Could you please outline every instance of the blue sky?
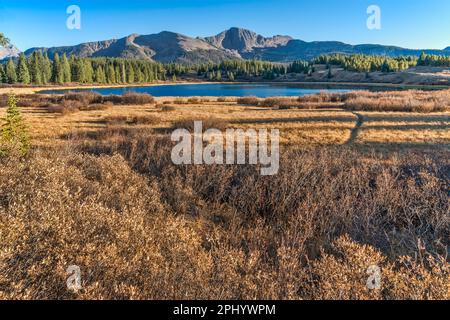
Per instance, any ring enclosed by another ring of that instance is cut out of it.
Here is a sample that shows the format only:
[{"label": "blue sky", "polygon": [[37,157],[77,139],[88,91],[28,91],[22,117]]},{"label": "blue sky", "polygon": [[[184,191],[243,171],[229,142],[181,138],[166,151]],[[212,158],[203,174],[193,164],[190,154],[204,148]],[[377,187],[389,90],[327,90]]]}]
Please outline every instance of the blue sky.
[{"label": "blue sky", "polygon": [[[336,40],[353,44],[368,43],[376,43],[422,49],[431,48],[442,49],[450,45],[450,0],[250,0],[51,0],[47,1],[29,0],[0,0],[0,32],[4,33],[22,50],[37,46],[51,46],[72,45],[88,41],[103,40],[122,37],[132,33],[147,34],[168,30],[194,36],[204,36],[213,35],[233,26],[247,28],[266,36],[285,34],[307,41],[324,40]],[[381,8],[382,30],[370,30],[366,27],[367,7],[374,4]],[[69,30],[66,26],[67,15],[66,10],[69,5],[78,5],[81,9],[81,30]]]}]

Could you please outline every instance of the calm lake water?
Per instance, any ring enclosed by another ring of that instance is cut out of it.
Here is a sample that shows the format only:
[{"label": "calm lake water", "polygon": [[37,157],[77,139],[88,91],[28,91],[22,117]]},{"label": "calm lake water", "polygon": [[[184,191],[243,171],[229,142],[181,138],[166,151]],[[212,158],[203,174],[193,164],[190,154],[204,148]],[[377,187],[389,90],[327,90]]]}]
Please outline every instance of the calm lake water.
[{"label": "calm lake water", "polygon": [[45,94],[62,94],[69,91],[74,92],[90,91],[99,93],[103,95],[121,95],[127,92],[147,93],[156,97],[169,96],[185,97],[194,96],[255,96],[263,98],[277,96],[301,96],[323,92],[344,92],[353,91],[350,89],[337,89],[325,88],[321,89],[315,88],[307,88],[302,85],[278,84],[181,84],[177,85],[170,85],[148,86],[120,88],[102,88],[90,89],[68,90],[48,90],[39,92]]}]

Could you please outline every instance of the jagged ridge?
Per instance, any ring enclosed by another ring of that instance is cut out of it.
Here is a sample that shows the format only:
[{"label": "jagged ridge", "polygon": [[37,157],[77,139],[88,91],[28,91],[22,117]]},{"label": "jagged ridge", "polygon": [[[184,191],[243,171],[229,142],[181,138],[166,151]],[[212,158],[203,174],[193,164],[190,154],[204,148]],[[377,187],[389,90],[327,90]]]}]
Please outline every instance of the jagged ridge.
[{"label": "jagged ridge", "polygon": [[311,59],[323,54],[340,53],[396,56],[407,55],[413,55],[417,56],[424,52],[431,54],[450,55],[450,47],[443,50],[422,50],[408,49],[392,46],[387,46],[370,44],[352,45],[334,41],[323,41],[307,42],[300,40],[296,40],[288,36],[265,37],[249,30],[238,28],[232,28],[214,36],[203,38],[193,38],[182,34],[166,31],[149,35],[140,35],[134,34],[124,38],[102,41],[85,43],[74,46],[47,48],[31,48],[24,53],[28,55],[37,50],[47,52],[51,58],[55,53],[71,55],[82,57],[122,57],[154,60],[160,62],[185,62],[189,63],[206,62],[218,62],[231,59],[259,59],[277,62],[287,62],[302,59]]}]

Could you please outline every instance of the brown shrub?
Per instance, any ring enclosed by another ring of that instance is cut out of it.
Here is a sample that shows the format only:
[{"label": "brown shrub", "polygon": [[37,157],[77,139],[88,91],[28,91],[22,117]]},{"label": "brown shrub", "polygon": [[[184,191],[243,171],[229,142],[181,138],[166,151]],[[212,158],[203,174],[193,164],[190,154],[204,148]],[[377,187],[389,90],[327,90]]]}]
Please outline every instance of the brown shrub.
[{"label": "brown shrub", "polygon": [[159,111],[166,112],[171,112],[176,110],[176,108],[172,106],[166,105],[158,105],[157,108],[161,110]]},{"label": "brown shrub", "polygon": [[[257,168],[250,166],[174,166],[170,159],[171,141],[154,138],[152,131],[108,128],[92,139],[93,147],[88,148],[86,136],[80,135],[72,143],[74,147],[61,153],[35,153],[23,161],[3,160],[0,170],[0,246],[0,276],[2,287],[0,298],[33,299],[340,299],[448,299],[448,263],[437,255],[448,245],[448,224],[443,222],[448,211],[447,178],[433,168],[442,168],[438,159],[424,159],[409,155],[392,157],[393,165],[370,161],[354,151],[325,148],[309,152],[289,152],[283,156],[279,176],[261,177]],[[81,268],[83,289],[76,295],[66,289],[67,267],[74,264]],[[365,285],[368,277],[366,271],[370,264],[379,265],[382,271],[382,290],[369,291]],[[86,151],[97,155],[77,154],[77,142]],[[405,254],[418,259],[400,258]]]},{"label": "brown shrub", "polygon": [[108,124],[115,125],[151,125],[155,124],[159,122],[159,119],[153,116],[110,116],[105,118]]},{"label": "brown shrub", "polygon": [[7,106],[8,96],[7,94],[2,94],[4,95],[0,95],[0,108],[3,108]]},{"label": "brown shrub", "polygon": [[186,129],[191,132],[195,131],[194,130],[194,122],[197,121],[202,121],[202,125],[203,131],[205,131],[209,129],[213,129],[224,130],[228,127],[228,122],[222,119],[220,119],[212,117],[207,117],[209,118],[191,119],[185,119],[177,121],[175,121],[172,125],[172,129]]},{"label": "brown shrub", "polygon": [[254,106],[258,106],[260,101],[260,99],[256,97],[252,96],[248,97],[241,97],[237,99],[237,104],[246,105]]},{"label": "brown shrub", "polygon": [[123,104],[134,105],[140,105],[152,104],[156,103],[154,97],[146,93],[145,93],[126,92],[122,97],[122,102]]},{"label": "brown shrub", "polygon": [[63,100],[62,102],[56,103],[49,102],[39,105],[47,110],[47,112],[54,113],[58,113],[64,115],[73,113],[81,111],[93,111],[106,110],[113,105],[109,103],[102,103],[86,105],[82,102],[75,100]]},{"label": "brown shrub", "polygon": [[198,104],[204,102],[198,97],[191,97],[189,98],[188,98],[187,102],[190,104]]},{"label": "brown shrub", "polygon": [[412,97],[406,97],[398,98],[394,97],[384,98],[377,98],[358,97],[353,99],[348,100],[345,104],[345,108],[352,110],[375,111],[387,111],[410,112],[441,112],[447,109],[443,103],[437,102],[427,102],[416,99]]},{"label": "brown shrub", "polygon": [[260,106],[268,107],[278,109],[304,108],[305,103],[300,102],[296,100],[298,99],[292,98],[272,97],[274,98],[267,98],[263,100],[260,102]]},{"label": "brown shrub", "polygon": [[76,100],[64,100],[58,104],[52,103],[48,103],[43,105],[43,106],[48,112],[53,113],[58,113],[62,115],[65,115],[77,112],[88,106],[83,103],[83,102]]},{"label": "brown shrub", "polygon": [[179,97],[181,98],[177,98],[171,103],[181,105],[183,104],[187,104],[187,100],[183,98]]},{"label": "brown shrub", "polygon": [[377,93],[371,92],[362,92],[345,94],[346,96],[344,108],[351,110],[376,111],[388,111],[411,112],[442,112],[450,110],[450,91],[434,91],[430,92],[424,91],[411,90],[409,91],[387,92],[381,92]]},{"label": "brown shrub", "polygon": [[40,105],[39,101],[32,99],[34,98],[28,97],[18,97],[18,101],[17,106],[20,107],[37,107]]},{"label": "brown shrub", "polygon": [[65,114],[65,110],[64,106],[56,104],[49,103],[49,104],[44,105],[44,108],[48,111],[46,112],[53,113]]},{"label": "brown shrub", "polygon": [[127,92],[121,96],[122,95],[112,95],[104,96],[102,101],[111,103],[115,105],[141,105],[152,104],[156,103],[154,97],[146,93]]},{"label": "brown shrub", "polygon": [[330,102],[334,103],[341,102],[346,99],[346,95],[345,94],[333,93],[321,92],[321,93],[303,96],[298,97],[298,102],[302,102],[302,103],[306,102],[313,103],[319,103]]},{"label": "brown shrub", "polygon": [[226,102],[230,103],[237,102],[237,98],[233,97],[218,97],[217,100],[217,102]]},{"label": "brown shrub", "polygon": [[[312,262],[310,266],[311,274],[304,280],[305,286],[302,290],[307,294],[309,299],[318,299],[335,300],[339,299],[350,300],[384,299],[423,300],[437,299],[444,300],[449,298],[448,287],[450,272],[450,265],[440,258],[429,256],[423,261],[415,261],[408,257],[402,257],[390,263],[380,251],[368,245],[362,245],[355,242],[348,236],[343,236],[334,242],[329,253],[323,252],[320,259]],[[370,289],[367,284],[369,277],[375,270],[370,271],[370,267],[379,268],[380,289]]]},{"label": "brown shrub", "polygon": [[80,111],[93,111],[106,110],[110,108],[110,107],[114,105],[110,102],[106,102],[101,104],[100,103],[96,104],[91,104],[87,106],[80,107]]},{"label": "brown shrub", "polygon": [[279,104],[284,104],[289,102],[293,103],[292,99],[287,98],[275,97],[270,97],[272,98],[267,98],[261,101],[260,104],[261,106],[268,107],[278,107],[281,105]]},{"label": "brown shrub", "polygon": [[118,95],[107,95],[109,96],[104,96],[103,99],[104,102],[108,102],[113,104],[115,105],[119,105],[123,103],[123,99],[122,96]]},{"label": "brown shrub", "polygon": [[71,92],[64,94],[63,99],[63,100],[70,101],[77,101],[85,105],[102,103],[103,102],[103,98],[100,94],[93,92]]}]

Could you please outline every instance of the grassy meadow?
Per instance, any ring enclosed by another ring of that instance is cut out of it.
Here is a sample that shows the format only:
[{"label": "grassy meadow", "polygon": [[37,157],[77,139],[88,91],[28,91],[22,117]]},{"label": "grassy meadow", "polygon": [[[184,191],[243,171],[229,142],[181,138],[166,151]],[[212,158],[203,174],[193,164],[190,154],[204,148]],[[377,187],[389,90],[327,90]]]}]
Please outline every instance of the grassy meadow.
[{"label": "grassy meadow", "polygon": [[[91,93],[48,96],[17,90],[18,104],[28,128],[32,147],[25,157],[0,157],[0,299],[449,299],[450,268],[448,257],[450,233],[450,90],[434,91],[356,92],[337,94],[320,94],[296,98],[169,97],[159,98],[137,94],[104,97]],[[205,120],[213,128],[275,128],[280,130],[280,172],[274,176],[261,176],[257,167],[250,165],[212,165],[177,166],[171,163],[171,132],[176,128],[189,125],[196,120]],[[82,289],[75,294],[66,288],[68,265],[79,265],[82,273]],[[367,289],[367,269],[373,265],[381,267],[381,289]],[[7,96],[0,97],[0,118],[5,114]]]}]

